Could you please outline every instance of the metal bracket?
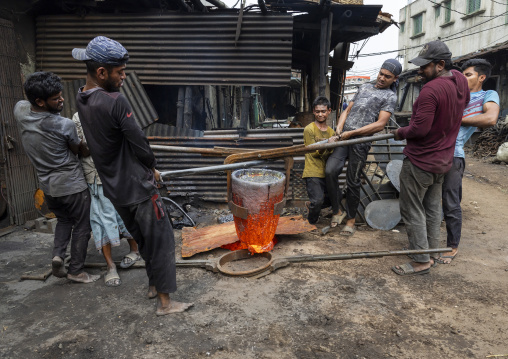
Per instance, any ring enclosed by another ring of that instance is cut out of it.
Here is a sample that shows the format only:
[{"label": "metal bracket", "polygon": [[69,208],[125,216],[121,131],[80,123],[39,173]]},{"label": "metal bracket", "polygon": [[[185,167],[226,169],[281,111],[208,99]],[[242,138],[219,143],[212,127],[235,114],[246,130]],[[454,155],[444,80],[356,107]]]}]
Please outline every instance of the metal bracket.
[{"label": "metal bracket", "polygon": [[243,219],[247,219],[249,212],[248,214],[248,209],[237,205],[232,201],[229,201],[228,204],[230,210],[234,216]]},{"label": "metal bracket", "polygon": [[274,204],[274,209],[273,213],[274,215],[278,215],[282,214],[284,208],[286,204],[286,197],[285,197],[279,202]]}]

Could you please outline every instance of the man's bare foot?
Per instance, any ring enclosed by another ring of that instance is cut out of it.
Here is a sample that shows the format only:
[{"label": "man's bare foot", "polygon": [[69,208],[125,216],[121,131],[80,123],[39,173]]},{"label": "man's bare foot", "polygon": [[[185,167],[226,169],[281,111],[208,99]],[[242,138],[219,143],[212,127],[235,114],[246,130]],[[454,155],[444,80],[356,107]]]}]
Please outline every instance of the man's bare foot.
[{"label": "man's bare foot", "polygon": [[82,283],[91,283],[97,281],[100,277],[100,275],[92,275],[86,272],[81,272],[81,273],[77,275],[67,274],[67,279],[68,279],[75,282]]},{"label": "man's bare foot", "polygon": [[158,296],[156,295],[158,294],[156,290],[155,286],[149,286],[147,294],[148,299],[152,299]]},{"label": "man's bare foot", "polygon": [[161,316],[170,314],[183,312],[194,305],[194,303],[188,303],[172,301],[169,297],[169,294],[165,293],[158,293],[157,302],[157,306],[156,315]]},{"label": "man's bare foot", "polygon": [[455,257],[458,253],[458,248],[452,248],[452,251],[450,252],[446,252],[442,253],[440,257],[436,259],[436,263],[437,262],[441,264],[450,264]]}]

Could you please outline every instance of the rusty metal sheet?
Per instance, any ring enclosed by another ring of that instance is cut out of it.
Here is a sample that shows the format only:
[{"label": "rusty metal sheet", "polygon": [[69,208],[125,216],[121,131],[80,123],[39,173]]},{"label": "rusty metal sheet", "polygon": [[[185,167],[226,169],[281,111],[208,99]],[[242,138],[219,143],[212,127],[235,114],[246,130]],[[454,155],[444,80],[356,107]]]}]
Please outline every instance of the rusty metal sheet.
[{"label": "rusty metal sheet", "polygon": [[[190,227],[184,227],[182,230],[182,257],[190,257],[198,253],[208,251],[238,241],[234,222],[230,222],[222,224],[210,226],[198,229]],[[280,217],[277,229],[275,235],[293,235],[308,232],[318,228],[314,225],[310,224],[300,216],[293,216],[289,217]]]},{"label": "rusty metal sheet", "polygon": [[11,224],[22,224],[29,220],[37,218],[38,214],[34,206],[33,195],[38,186],[38,181],[36,172],[24,150],[13,112],[13,108],[18,101],[23,99],[23,94],[20,61],[17,56],[17,43],[13,23],[0,18],[0,138],[1,164],[0,179],[6,183],[6,191],[1,194],[7,200]]},{"label": "rusty metal sheet", "polygon": [[162,85],[232,85],[255,86],[288,86],[291,78],[292,44],[293,40],[293,16],[289,14],[271,14],[247,13],[243,16],[241,34],[235,46],[235,36],[238,19],[236,11],[231,12],[185,13],[175,12],[155,14],[106,14],[81,16],[61,15],[39,16],[36,22],[36,67],[42,70],[55,72],[67,81],[84,77],[86,71],[83,63],[72,58],[71,53],[72,48],[85,48],[92,38],[99,35],[107,36],[122,43],[129,52],[130,58],[127,70],[137,72],[141,81],[145,84]]},{"label": "rusty metal sheet", "polygon": [[[138,77],[135,72],[130,72],[124,81],[124,85],[120,88],[120,92],[126,97],[133,110],[136,123],[143,129],[153,126],[159,117],[157,112],[154,107]],[[61,115],[70,119],[77,111],[76,98],[79,88],[85,85],[85,76],[81,79],[70,81],[64,81],[63,98],[64,96],[64,108]]]}]

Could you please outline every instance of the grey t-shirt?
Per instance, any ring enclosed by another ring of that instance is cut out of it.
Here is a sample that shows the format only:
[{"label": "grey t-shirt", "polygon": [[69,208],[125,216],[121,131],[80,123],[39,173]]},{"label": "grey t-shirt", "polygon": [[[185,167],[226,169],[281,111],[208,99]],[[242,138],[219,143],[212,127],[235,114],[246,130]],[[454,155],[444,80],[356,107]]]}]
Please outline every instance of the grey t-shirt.
[{"label": "grey t-shirt", "polygon": [[377,121],[380,111],[385,111],[393,113],[396,104],[397,96],[390,88],[385,89],[381,89],[374,87],[374,84],[368,83],[361,86],[352,100],[354,103],[346,120],[343,130],[346,131],[355,130],[375,122]]},{"label": "grey t-shirt", "polygon": [[77,145],[80,143],[74,122],[57,114],[46,112],[37,112],[31,111],[31,105],[27,100],[18,101],[14,109],[14,114],[17,121],[24,149],[35,168],[38,176],[40,189],[46,194],[55,197],[65,196],[81,192],[88,188],[78,159],[69,148],[69,144]]}]

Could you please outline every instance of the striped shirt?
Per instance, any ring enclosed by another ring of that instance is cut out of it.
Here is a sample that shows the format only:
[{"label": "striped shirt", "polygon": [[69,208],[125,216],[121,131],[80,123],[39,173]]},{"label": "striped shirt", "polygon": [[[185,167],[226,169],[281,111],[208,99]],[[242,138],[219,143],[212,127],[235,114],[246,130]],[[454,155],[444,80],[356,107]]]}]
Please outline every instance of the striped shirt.
[{"label": "striped shirt", "polygon": [[[499,105],[499,96],[497,92],[491,90],[487,91],[481,90],[481,91],[470,93],[471,99],[469,103],[464,110],[462,118],[472,117],[483,113],[483,107],[485,103],[489,102],[493,102]],[[467,141],[475,131],[477,128],[474,126],[461,126],[456,140],[455,148],[454,153],[454,157],[465,158],[464,146]]]}]

